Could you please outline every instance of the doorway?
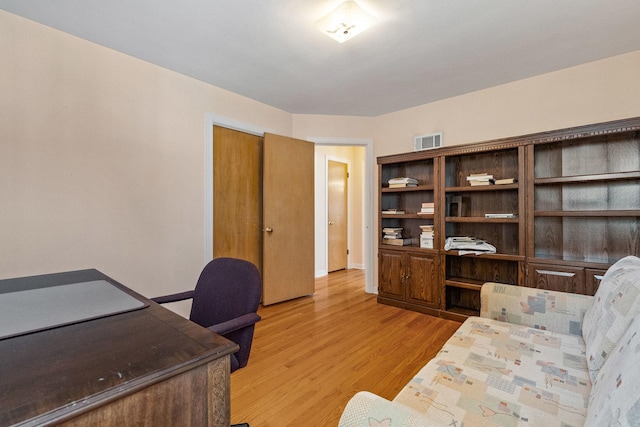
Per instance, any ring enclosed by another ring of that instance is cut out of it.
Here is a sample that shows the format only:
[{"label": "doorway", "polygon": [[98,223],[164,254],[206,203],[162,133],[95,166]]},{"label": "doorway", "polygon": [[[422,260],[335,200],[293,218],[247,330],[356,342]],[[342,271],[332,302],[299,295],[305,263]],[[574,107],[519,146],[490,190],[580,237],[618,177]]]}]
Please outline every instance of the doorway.
[{"label": "doorway", "polygon": [[[375,162],[373,147],[373,139],[367,138],[306,137],[317,147],[358,147],[364,150],[363,160],[357,165],[361,169],[362,182],[357,187],[362,188],[363,200],[359,216],[363,220],[360,228],[362,247],[358,249],[363,253],[361,264],[351,267],[365,269],[365,291],[369,293],[377,293],[377,288],[374,279],[376,273],[375,256],[377,252],[375,226],[374,200],[375,194],[374,176]],[[204,123],[205,180],[204,209],[203,257],[205,262],[210,261],[213,250],[211,236],[213,232],[213,132],[213,125],[219,126],[261,136],[270,129],[211,113],[206,113]],[[319,277],[327,274],[326,246],[326,222],[320,223],[326,219],[326,205],[324,188],[321,192],[316,187],[316,201],[315,208],[316,222],[315,237],[316,245],[315,276]],[[354,245],[350,245],[351,257],[355,250]],[[316,163],[319,156],[316,152]],[[351,211],[352,217],[355,212]],[[352,180],[352,190],[354,185]]]},{"label": "doorway", "polygon": [[268,133],[258,136],[220,126],[214,125],[212,136],[212,156],[213,232],[211,236],[213,250],[210,257],[234,257],[250,261],[260,270],[262,278],[262,304],[266,305],[313,294],[315,285],[314,274],[314,235],[309,233],[314,227],[314,146],[311,142]]}]

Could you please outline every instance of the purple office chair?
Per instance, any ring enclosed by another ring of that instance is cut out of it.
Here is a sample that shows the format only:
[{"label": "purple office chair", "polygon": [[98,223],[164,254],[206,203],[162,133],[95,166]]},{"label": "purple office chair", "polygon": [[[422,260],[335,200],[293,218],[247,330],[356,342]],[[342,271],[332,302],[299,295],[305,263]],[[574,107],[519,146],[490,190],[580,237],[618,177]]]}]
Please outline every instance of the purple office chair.
[{"label": "purple office chair", "polygon": [[150,299],[160,304],[165,303],[193,299],[190,315],[190,320],[234,342],[239,345],[239,350],[231,356],[231,372],[244,367],[248,362],[254,331],[255,324],[262,318],[256,313],[261,299],[262,286],[260,274],[255,265],[248,261],[232,258],[216,258],[208,263],[201,273],[194,290],[180,293],[158,297]]}]

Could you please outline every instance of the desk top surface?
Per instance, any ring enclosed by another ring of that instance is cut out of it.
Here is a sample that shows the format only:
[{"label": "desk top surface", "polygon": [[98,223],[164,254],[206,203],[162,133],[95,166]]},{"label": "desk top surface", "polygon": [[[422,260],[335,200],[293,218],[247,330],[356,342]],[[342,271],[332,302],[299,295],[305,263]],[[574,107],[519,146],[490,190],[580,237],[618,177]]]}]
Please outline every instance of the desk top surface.
[{"label": "desk top surface", "polygon": [[96,270],[77,271],[14,279],[0,280],[0,292],[37,289],[86,282],[105,281],[142,303],[144,308],[124,312],[0,340],[0,425],[40,425],[62,421],[120,396],[124,396],[197,366],[227,355],[237,350],[237,345],[144,298]]}]

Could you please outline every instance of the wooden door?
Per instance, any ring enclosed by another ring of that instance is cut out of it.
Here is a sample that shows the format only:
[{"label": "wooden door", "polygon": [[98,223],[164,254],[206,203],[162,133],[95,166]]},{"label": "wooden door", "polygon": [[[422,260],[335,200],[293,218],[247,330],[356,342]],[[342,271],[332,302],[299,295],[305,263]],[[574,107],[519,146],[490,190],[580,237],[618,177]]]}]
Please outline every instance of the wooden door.
[{"label": "wooden door", "polygon": [[314,275],[314,143],[266,133],[264,137],[263,180],[263,304],[267,305],[299,297],[313,294],[315,286]]},{"label": "wooden door", "polygon": [[328,207],[328,271],[331,272],[347,268],[348,242],[347,244],[348,208],[348,177],[347,164],[334,161],[328,161],[327,179]]},{"label": "wooden door", "polygon": [[213,258],[232,257],[244,259],[254,263],[261,271],[262,265],[262,154],[263,138],[238,131],[214,126],[213,135]]}]

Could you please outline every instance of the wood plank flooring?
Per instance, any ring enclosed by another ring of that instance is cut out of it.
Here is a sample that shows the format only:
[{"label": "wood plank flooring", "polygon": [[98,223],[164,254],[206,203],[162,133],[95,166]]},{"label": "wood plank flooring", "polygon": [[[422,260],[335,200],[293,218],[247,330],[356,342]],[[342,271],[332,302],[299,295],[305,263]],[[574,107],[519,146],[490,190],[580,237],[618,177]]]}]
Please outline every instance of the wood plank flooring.
[{"label": "wood plank flooring", "polygon": [[366,390],[391,400],[412,377],[440,348],[459,326],[457,322],[376,303],[376,296],[364,293],[364,270],[344,270],[316,280],[315,295],[261,308],[259,312],[263,319],[256,327],[252,352],[247,367],[234,372],[231,377],[231,417],[233,423],[248,422],[252,427],[287,426],[336,426],[347,402],[356,391]]}]

